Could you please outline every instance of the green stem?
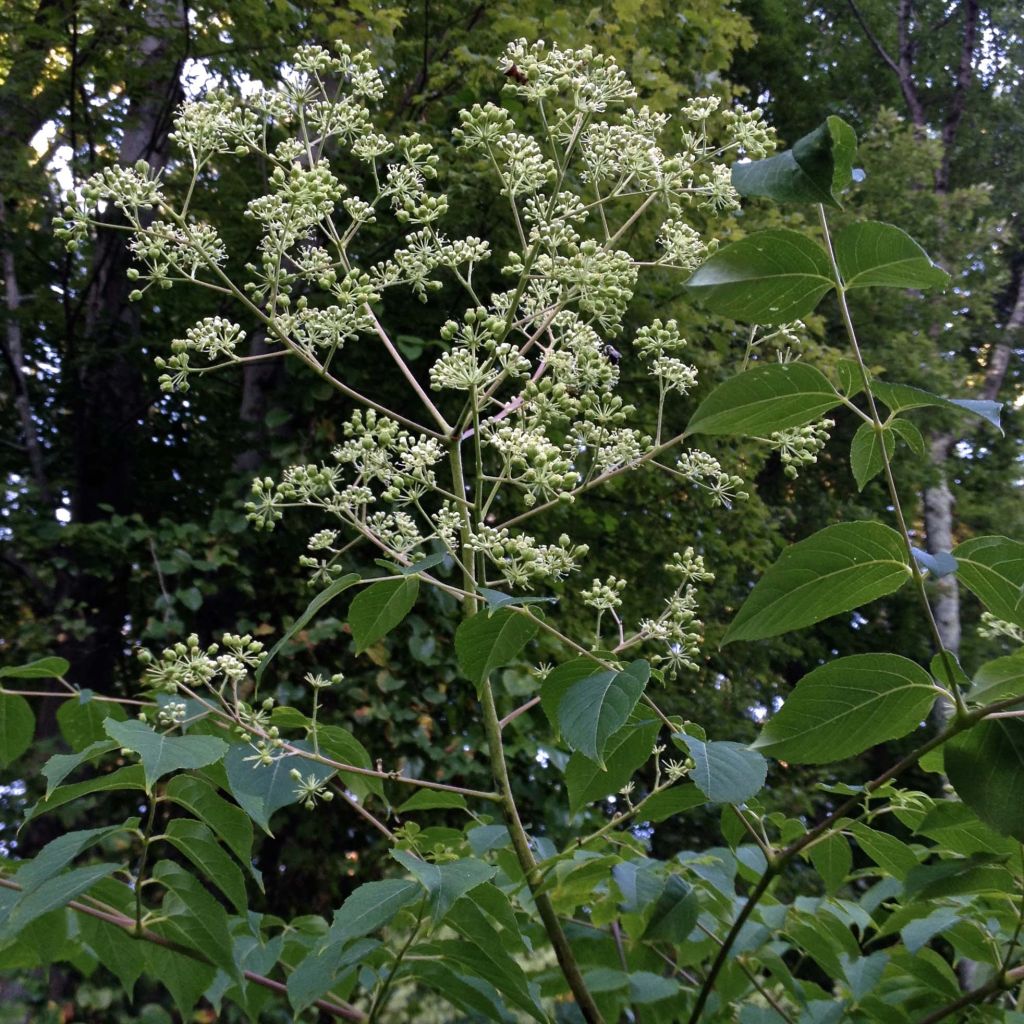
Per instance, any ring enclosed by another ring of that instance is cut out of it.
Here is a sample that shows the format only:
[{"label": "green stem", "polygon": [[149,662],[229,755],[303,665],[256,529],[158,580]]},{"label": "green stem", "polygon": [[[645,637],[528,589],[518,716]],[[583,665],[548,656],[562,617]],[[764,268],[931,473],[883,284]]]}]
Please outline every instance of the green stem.
[{"label": "green stem", "polygon": [[154,826],[157,801],[155,793],[150,795],[150,802],[142,839],[142,849],[136,874],[134,887],[135,895],[134,935],[139,936],[143,933],[142,920],[143,914],[142,895],[145,871],[147,864],[150,845],[153,841],[152,834]]},{"label": "green stem", "polygon": [[924,578],[913,551],[913,542],[910,536],[888,454],[884,442],[884,424],[878,412],[871,386],[870,376],[859,344],[846,299],[846,291],[833,248],[824,206],[819,204],[818,210],[825,246],[831,266],[840,310],[845,330],[858,366],[874,431],[883,466],[887,487],[899,529],[907,549],[907,555],[915,586],[938,651],[943,660],[958,716],[966,713],[966,708],[956,683],[955,658],[944,642],[928,598]]},{"label": "green stem", "polygon": [[415,923],[408,937],[396,955],[392,965],[374,1000],[367,1019],[367,1024],[376,1024],[385,1005],[390,990],[396,975],[409,949],[417,937],[427,904],[426,894],[420,902]]}]

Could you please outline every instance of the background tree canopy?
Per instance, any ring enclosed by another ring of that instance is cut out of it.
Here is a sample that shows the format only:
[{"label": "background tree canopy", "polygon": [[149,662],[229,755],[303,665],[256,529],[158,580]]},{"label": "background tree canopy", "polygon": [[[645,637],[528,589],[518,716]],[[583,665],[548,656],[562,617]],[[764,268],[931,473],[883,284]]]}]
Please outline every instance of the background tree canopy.
[{"label": "background tree canopy", "polygon": [[[496,65],[507,41],[521,37],[596,48],[615,57],[653,109],[673,115],[695,94],[759,105],[787,146],[834,114],[857,129],[861,172],[834,226],[870,218],[903,226],[954,279],[942,295],[879,289],[852,298],[866,359],[879,375],[945,395],[1004,402],[1003,436],[950,410],[930,413],[921,446],[900,440],[894,458],[919,547],[940,553],[977,534],[1024,534],[1020,493],[1024,260],[1024,111],[1024,17],[1015,1],[620,0],[556,4],[534,0],[307,3],[68,0],[10,0],[0,21],[0,352],[0,475],[0,666],[56,655],[68,659],[72,685],[100,694],[131,696],[139,686],[136,653],[196,633],[204,644],[229,629],[275,642],[312,597],[298,566],[309,531],[299,515],[279,526],[270,545],[249,528],[243,509],[253,479],[308,460],[340,437],[345,401],[283,360],[253,363],[182,395],[161,392],[152,360],[200,317],[225,313],[219,298],[175,290],[130,303],[128,236],[112,229],[71,253],[53,233],[66,193],[100,168],[144,160],[163,170],[168,190],[186,189],[189,173],[172,159],[168,136],[177,104],[219,88],[236,95],[273,76],[299,44],[345,42],[372,50],[387,83],[381,122],[393,136],[414,131],[435,146],[450,203],[446,231],[489,238],[495,250],[518,245],[494,182],[453,147],[461,107],[500,99],[506,80]],[[880,477],[858,484],[847,462],[854,429],[846,423],[795,479],[777,452],[751,440],[718,439],[712,451],[750,494],[728,514],[711,517],[709,496],[667,475],[631,476],[555,514],[545,528],[554,539],[570,521],[575,539],[601,549],[627,579],[662,586],[667,557],[696,539],[716,577],[703,608],[707,639],[698,669],[668,682],[659,699],[666,712],[701,723],[711,735],[747,742],[800,678],[827,658],[891,649],[926,665],[931,647],[909,592],[801,633],[753,644],[719,646],[737,607],[786,545],[833,522],[867,517],[889,501]],[[490,783],[471,694],[457,679],[455,600],[430,590],[399,632],[358,653],[341,613],[322,615],[294,633],[269,673],[284,704],[308,673],[345,671],[346,692],[328,697],[322,715],[414,774],[430,777],[439,764],[477,787]],[[324,822],[295,806],[256,849],[266,888],[255,908],[279,916],[329,913],[388,857],[371,825],[338,810],[330,858],[316,841]],[[145,991],[133,1011],[92,964],[35,970],[31,952],[0,951],[0,1021],[13,1020],[163,1020],[172,1003],[157,988]],[[678,434],[707,393],[751,354],[746,325],[709,312],[668,275],[646,278],[628,314],[625,337],[656,318],[677,320],[702,381],[666,428]],[[523,815],[545,822],[555,842],[568,826],[558,754],[543,749],[529,714],[505,733]],[[908,741],[877,747],[839,769],[773,764],[763,803],[789,817],[833,808],[834,793],[816,787],[875,776]],[[204,172],[194,203],[235,252],[256,252],[259,231],[237,213],[265,182],[269,167],[250,159]],[[13,832],[44,786],[22,761],[0,792],[0,853],[23,858],[89,816],[80,803]],[[1014,639],[984,626],[979,604],[948,577],[932,584],[943,642],[969,669],[1010,650]],[[424,380],[445,320],[462,312],[403,293],[386,298],[383,310],[403,355]],[[799,332],[764,339],[752,358],[770,362],[785,353],[836,370],[846,352],[838,310],[824,305]],[[411,411],[401,379],[382,376],[380,351],[358,343],[343,351],[345,381],[401,412]],[[724,243],[769,227],[807,228],[811,213],[754,199],[715,227]],[[718,844],[723,824],[710,810],[651,831],[652,854]],[[41,707],[34,767],[68,745],[55,700]],[[589,611],[567,590],[561,610],[582,636],[591,630]],[[620,365],[626,397],[638,390],[646,373],[624,349]],[[512,696],[531,692],[531,676],[519,667],[505,670],[501,685]],[[390,222],[366,230],[382,254],[395,246]],[[373,551],[358,547],[347,558],[355,571],[373,566]],[[925,792],[940,793],[939,777],[922,772],[912,780]],[[267,339],[248,323],[250,354],[266,353]]]}]

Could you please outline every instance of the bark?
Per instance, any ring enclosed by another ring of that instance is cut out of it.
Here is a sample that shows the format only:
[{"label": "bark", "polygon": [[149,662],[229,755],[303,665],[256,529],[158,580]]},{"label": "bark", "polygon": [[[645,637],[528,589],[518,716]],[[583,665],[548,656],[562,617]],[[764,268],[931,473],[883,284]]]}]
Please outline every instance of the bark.
[{"label": "bark", "polygon": [[[923,508],[927,550],[933,554],[950,551],[954,545],[954,500],[944,468],[956,439],[949,432],[930,436],[930,458],[932,465],[939,469],[939,481],[924,491]],[[940,636],[945,647],[956,655],[959,651],[961,635],[959,591],[955,575],[948,575],[935,582],[933,609]]]}]

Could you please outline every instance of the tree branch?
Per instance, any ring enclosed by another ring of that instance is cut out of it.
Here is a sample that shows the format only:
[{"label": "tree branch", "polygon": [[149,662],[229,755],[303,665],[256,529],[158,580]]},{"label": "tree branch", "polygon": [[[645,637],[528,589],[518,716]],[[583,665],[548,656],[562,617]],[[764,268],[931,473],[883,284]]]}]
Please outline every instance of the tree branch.
[{"label": "tree branch", "polygon": [[974,67],[973,58],[976,45],[979,8],[978,0],[965,0],[963,36],[960,58],[952,98],[942,130],[942,153],[940,165],[936,172],[936,191],[943,194],[948,190],[951,158],[956,136],[965,111],[967,95],[973,80]]}]

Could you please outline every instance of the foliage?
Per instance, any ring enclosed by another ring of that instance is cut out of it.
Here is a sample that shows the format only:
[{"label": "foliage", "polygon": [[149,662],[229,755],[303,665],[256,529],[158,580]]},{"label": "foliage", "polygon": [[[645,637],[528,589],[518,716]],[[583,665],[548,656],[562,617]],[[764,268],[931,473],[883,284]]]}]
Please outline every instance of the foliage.
[{"label": "foliage", "polygon": [[[449,199],[435,189],[440,160],[422,137],[379,133],[370,109],[385,87],[369,54],[301,47],[279,89],[256,89],[244,104],[220,93],[182,107],[174,127],[190,182],[180,203],[148,164],[105,168],[69,197],[58,231],[73,250],[103,226],[95,205],[118,208],[133,232],[135,299],[184,283],[231,299],[239,320],[204,316],[158,358],[163,388],[180,393],[211,371],[284,357],[356,404],[327,460],[256,478],[247,512],[256,527],[272,530],[298,507],[317,516],[300,564],[318,591],[290,637],[352,589],[346,619],[358,652],[408,630],[427,593],[447,604],[457,627],[430,639],[453,647],[460,681],[451,690],[484,732],[489,783],[453,765],[388,767],[353,734],[321,721],[322,702],[347,684],[342,671],[310,672],[288,703],[268,694],[263,671],[280,651],[241,631],[208,645],[194,635],[143,658],[144,703],[94,697],[65,682],[67,707],[85,709],[64,730],[74,754],[54,756],[44,768],[50,790],[26,817],[119,788],[142,793],[144,817],[59,835],[32,858],[6,863],[1,884],[5,962],[104,961],[130,991],[141,974],[160,977],[184,1016],[201,996],[255,1017],[282,987],[296,1014],[313,1007],[341,1019],[419,1018],[443,1000],[467,1019],[703,1020],[740,1021],[935,1020],[986,1002],[992,1019],[1014,1020],[1002,996],[1019,983],[1019,838],[1019,672],[990,664],[971,682],[942,642],[929,605],[925,575],[955,572],[1009,631],[1019,626],[1024,569],[1019,541],[983,536],[924,558],[914,548],[893,473],[891,437],[917,440],[902,412],[928,406],[998,422],[997,410],[879,379],[863,360],[846,294],[861,288],[896,288],[908,307],[947,278],[900,228],[868,219],[835,235],[820,205],[820,238],[772,227],[723,244],[692,226],[736,207],[743,190],[776,201],[837,200],[852,178],[853,130],[837,119],[799,142],[780,164],[759,111],[721,110],[718,97],[687,102],[678,151],[663,149],[664,117],[634,103],[635,88],[615,62],[594,52],[515,42],[501,63],[511,100],[464,110],[455,136],[461,165],[493,172],[513,230],[511,250],[441,232]],[[851,458],[860,483],[881,474],[896,528],[872,519],[831,524],[784,550],[750,592],[722,641],[756,641],[855,610],[910,583],[939,650],[929,669],[886,651],[831,660],[807,674],[752,748],[661,710],[654,683],[696,668],[704,645],[697,604],[714,567],[697,539],[668,559],[663,607],[626,617],[620,571],[574,586],[590,546],[569,533],[525,532],[634,470],[660,470],[725,510],[748,497],[744,481],[707,452],[682,446],[691,435],[747,436],[781,453],[789,477],[813,463],[826,444],[834,409],[874,440]],[[642,273],[675,277],[713,311],[763,327],[787,324],[834,291],[850,348],[845,362],[821,367],[754,360],[754,329],[739,374],[714,387],[683,429],[666,429],[698,377],[678,322],[654,318],[634,333],[633,349],[646,374],[645,417],[617,392],[625,319]],[[252,913],[247,898],[263,880],[252,860],[253,824],[269,832],[274,812],[297,802],[321,815],[336,800],[386,838],[393,864],[343,899],[332,918]],[[759,748],[795,764],[840,760],[907,736],[914,748],[861,786],[832,786],[830,808],[814,825],[760,803],[768,765]],[[268,191],[245,204],[260,233],[257,255],[239,271],[222,234],[192,202],[203,176],[255,155],[272,167]],[[502,734],[539,708],[551,723],[546,756],[563,764],[570,814],[524,820]],[[378,313],[397,289],[426,304],[448,285],[463,299],[446,301],[432,368],[417,373]],[[348,351],[373,339],[420,404],[408,413],[356,388],[344,372]],[[650,826],[703,805],[719,805],[724,845],[651,857]],[[0,698],[0,759],[18,760],[32,740],[31,690],[6,683]],[[939,750],[963,803],[896,786],[899,777]],[[596,621],[592,630],[562,628],[558,600],[576,590]],[[912,735],[932,702],[950,703],[950,719],[935,735]],[[950,964],[969,956],[985,973],[962,995]],[[380,552],[377,574],[350,571],[354,541]],[[12,678],[64,677],[58,658],[5,672]],[[397,241],[382,251],[371,229],[387,216],[398,222]],[[238,343],[254,328],[266,333],[266,352],[242,356]],[[737,175],[721,162],[725,154],[754,157]],[[992,765],[993,784],[978,786],[977,764]],[[490,287],[495,261],[512,287]],[[529,676],[542,655],[559,663]]]}]

